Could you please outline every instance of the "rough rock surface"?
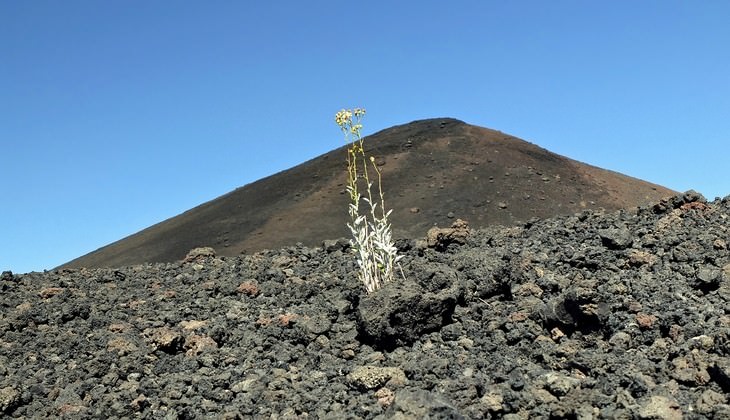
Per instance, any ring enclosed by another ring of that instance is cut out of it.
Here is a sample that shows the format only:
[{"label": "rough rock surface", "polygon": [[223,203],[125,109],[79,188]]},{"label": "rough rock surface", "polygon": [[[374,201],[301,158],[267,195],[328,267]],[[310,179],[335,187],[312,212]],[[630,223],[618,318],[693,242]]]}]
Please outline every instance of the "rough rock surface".
[{"label": "rough rock surface", "polygon": [[356,279],[356,269],[346,241],[331,241],[322,249],[298,246],[237,257],[219,257],[204,251],[184,262],[117,268],[0,275],[0,414],[10,418],[33,417],[186,419],[205,418],[508,418],[620,418],[631,419],[730,418],[730,197],[709,203],[692,191],[648,207],[611,213],[588,211],[571,216],[531,221],[519,227],[474,230],[461,241],[430,247],[425,240],[400,240],[405,278],[367,297]]}]

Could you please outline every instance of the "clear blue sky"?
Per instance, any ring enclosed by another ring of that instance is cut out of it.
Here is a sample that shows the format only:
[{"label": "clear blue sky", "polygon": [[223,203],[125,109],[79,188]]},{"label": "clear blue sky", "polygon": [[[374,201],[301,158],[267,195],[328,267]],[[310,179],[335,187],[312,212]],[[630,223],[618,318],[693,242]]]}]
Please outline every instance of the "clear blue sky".
[{"label": "clear blue sky", "polygon": [[428,1],[154,1],[4,0],[0,4],[0,269],[21,272],[49,269],[253,181],[295,165],[343,144],[332,115],[342,107],[366,106],[365,134],[418,119],[447,116],[507,132],[569,157],[679,190],[695,189],[711,199],[730,194],[730,1]]}]

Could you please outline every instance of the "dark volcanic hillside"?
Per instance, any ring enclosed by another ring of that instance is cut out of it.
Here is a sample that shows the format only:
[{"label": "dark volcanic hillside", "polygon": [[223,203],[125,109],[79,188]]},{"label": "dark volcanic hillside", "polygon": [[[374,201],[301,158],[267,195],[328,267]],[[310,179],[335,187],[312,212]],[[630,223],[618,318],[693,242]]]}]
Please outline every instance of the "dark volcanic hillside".
[{"label": "dark volcanic hillside", "polygon": [[[419,237],[434,225],[448,226],[454,218],[466,219],[476,228],[494,225],[510,225],[536,217],[542,218],[570,214],[586,209],[613,210],[641,205],[674,194],[671,190],[633,178],[571,160],[504,133],[470,125],[454,119],[433,119],[418,121],[384,130],[368,137],[365,144],[381,166],[387,207],[394,209],[392,220],[395,237]],[[221,255],[231,256],[300,243],[311,246],[320,244],[322,240],[346,236],[345,155],[343,147],[275,175],[262,179],[70,262],[62,267],[110,267],[152,262],[167,262],[181,259],[191,248],[210,245]]]}]

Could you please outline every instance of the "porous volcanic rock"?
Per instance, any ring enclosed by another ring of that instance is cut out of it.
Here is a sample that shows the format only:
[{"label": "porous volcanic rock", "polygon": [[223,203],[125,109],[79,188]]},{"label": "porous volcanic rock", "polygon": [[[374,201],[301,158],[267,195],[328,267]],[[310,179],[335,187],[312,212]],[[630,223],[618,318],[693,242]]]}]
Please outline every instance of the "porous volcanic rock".
[{"label": "porous volcanic rock", "polygon": [[[710,202],[691,191],[649,206],[615,212],[587,211],[567,216],[529,221],[519,226],[472,229],[463,241],[430,248],[421,237],[399,242],[406,281],[393,282],[368,297],[357,280],[355,262],[345,241],[329,241],[326,247],[292,246],[233,258],[206,252],[184,261],[103,269],[58,270],[44,273],[3,273],[0,280],[0,413],[9,418],[40,418],[44,417],[176,419],[235,418],[508,418],[663,418],[730,419],[730,196]],[[441,289],[451,294],[445,310],[434,311],[412,299],[414,290],[437,295]],[[361,321],[370,314],[398,314],[397,323],[386,319],[368,338]],[[412,316],[386,306],[398,299],[399,288],[411,303]],[[385,331],[383,340],[371,340],[378,332]],[[409,327],[395,334],[394,327]]]}]

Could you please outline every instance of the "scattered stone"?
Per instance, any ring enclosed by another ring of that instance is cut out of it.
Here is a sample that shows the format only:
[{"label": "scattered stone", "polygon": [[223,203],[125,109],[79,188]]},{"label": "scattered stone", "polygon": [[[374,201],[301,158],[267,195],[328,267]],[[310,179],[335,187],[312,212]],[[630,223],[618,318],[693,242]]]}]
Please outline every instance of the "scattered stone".
[{"label": "scattered stone", "polygon": [[286,312],[288,313],[281,314],[277,316],[278,325],[282,327],[290,327],[296,320],[299,316],[297,314]]},{"label": "scattered stone", "polygon": [[436,393],[423,390],[415,390],[401,389],[396,394],[394,402],[386,412],[388,418],[403,420],[408,419],[428,419],[432,418],[453,419],[460,419],[464,418],[452,404],[446,401],[443,397]]},{"label": "scattered stone", "polygon": [[152,346],[154,350],[158,350],[170,354],[175,354],[182,351],[184,342],[185,340],[183,336],[180,332],[164,327],[143,330],[143,334]]},{"label": "scattered stone", "polygon": [[675,358],[672,362],[674,369],[672,377],[681,383],[689,384],[695,386],[707,384],[710,380],[710,375],[708,372],[708,366],[707,362],[697,350],[693,350],[690,354]]},{"label": "scattered stone", "polygon": [[189,330],[189,331],[201,329],[209,324],[209,321],[199,320],[186,320],[188,321],[184,321],[180,322],[180,326],[185,330]]},{"label": "scattered stone", "polygon": [[303,325],[306,330],[311,334],[315,335],[319,335],[324,334],[330,330],[332,325],[331,321],[323,315],[316,315],[308,317],[304,322]]},{"label": "scattered stone", "polygon": [[391,386],[403,386],[407,381],[405,374],[400,368],[393,367],[361,366],[354,369],[347,377],[348,381],[353,385],[364,390],[370,390],[375,389],[387,384]]},{"label": "scattered stone", "polygon": [[395,398],[395,393],[390,389],[386,387],[382,387],[376,391],[375,396],[378,400],[379,405],[385,408],[389,407],[393,402]]},{"label": "scattered stone", "polygon": [[609,344],[616,348],[625,350],[630,347],[631,340],[631,336],[627,333],[623,331],[620,331],[615,334],[609,339]]},{"label": "scattered stone", "polygon": [[17,406],[19,404],[21,395],[19,391],[15,388],[11,386],[7,386],[0,389],[0,413],[6,413]]},{"label": "scattered stone", "polygon": [[683,331],[681,326],[676,324],[672,324],[669,328],[668,335],[672,340],[676,342],[680,341],[680,340],[682,336],[682,331]]},{"label": "scattered stone", "polygon": [[201,247],[190,250],[183,260],[184,263],[190,263],[198,261],[204,261],[208,259],[215,258],[216,254],[214,248],[210,247]]},{"label": "scattered stone", "polygon": [[439,250],[444,250],[451,244],[457,244],[462,245],[466,243],[466,239],[470,233],[467,222],[461,219],[457,219],[451,226],[450,228],[441,228],[435,227],[430,229],[427,234],[427,243],[429,247]]},{"label": "scattered stone", "polygon": [[635,317],[637,323],[640,328],[645,329],[652,329],[655,324],[658,318],[654,315],[642,313],[638,313]]},{"label": "scattered stone", "polygon": [[340,238],[335,240],[327,240],[323,241],[323,249],[329,254],[338,251],[346,251],[350,246],[350,241],[344,238]]},{"label": "scattered stone", "polygon": [[481,397],[480,401],[486,408],[489,412],[496,413],[502,412],[504,409],[503,402],[504,404],[504,396],[500,393],[495,390],[487,393]]},{"label": "scattered stone", "polygon": [[719,287],[722,276],[722,272],[719,268],[711,267],[701,267],[698,272],[696,278],[695,287],[700,290],[707,291],[715,290]]},{"label": "scattered stone", "polygon": [[38,293],[40,297],[44,299],[48,299],[57,295],[60,294],[65,291],[65,289],[60,287],[47,287],[49,288],[45,288],[41,289],[39,293]]},{"label": "scattered stone", "polygon": [[726,281],[730,282],[730,263],[726,264],[722,267],[722,277],[723,281]]},{"label": "scattered stone", "polygon": [[555,327],[551,329],[550,333],[551,335],[551,339],[555,341],[559,341],[561,338],[565,337],[565,334],[557,327]]},{"label": "scattered stone", "polygon": [[120,356],[127,355],[134,352],[138,350],[138,347],[132,342],[122,337],[117,337],[108,341],[107,346],[107,350],[111,352],[116,352]]},{"label": "scattered stone", "polygon": [[629,251],[628,259],[629,263],[633,266],[647,266],[651,267],[658,261],[658,257],[648,251],[633,249]]},{"label": "scattered stone", "polygon": [[548,372],[544,377],[545,385],[545,389],[557,397],[566,395],[574,388],[580,385],[580,380],[555,372]]},{"label": "scattered stone", "polygon": [[604,245],[610,249],[622,250],[628,248],[633,244],[633,240],[631,232],[626,228],[621,228],[617,229],[605,229],[599,230],[599,235]]},{"label": "scattered stone", "polygon": [[251,392],[253,391],[261,386],[261,379],[258,375],[252,374],[254,375],[248,375],[245,379],[238,382],[231,387],[231,390],[235,393]]},{"label": "scattered stone", "polygon": [[693,337],[689,340],[691,347],[706,351],[711,350],[714,346],[715,343],[713,337],[703,334],[698,336]]},{"label": "scattered stone", "polygon": [[237,287],[237,292],[249,296],[253,297],[257,296],[260,292],[258,285],[254,280],[250,280],[242,283]]},{"label": "scattered stone", "polygon": [[651,360],[655,362],[660,362],[664,361],[668,358],[670,347],[670,345],[666,339],[662,338],[657,338],[651,345],[645,355]]},{"label": "scattered stone", "polygon": [[655,395],[643,400],[643,402],[639,411],[639,418],[644,419],[677,420],[681,420],[683,417],[682,411],[680,405],[674,400],[668,397]]},{"label": "scattered stone", "polygon": [[107,328],[110,332],[119,333],[120,333],[128,331],[132,328],[130,324],[121,322],[123,323],[116,323],[110,324]]},{"label": "scattered stone", "polygon": [[218,343],[210,337],[205,335],[196,335],[194,334],[189,336],[185,339],[183,348],[188,356],[196,356],[204,352],[214,349],[218,349]]},{"label": "scattered stone", "polygon": [[144,395],[145,394],[141,394],[135,398],[130,404],[131,408],[135,411],[140,411],[144,408],[149,405],[149,403]]},{"label": "scattered stone", "polygon": [[707,388],[700,396],[697,400],[695,404],[697,411],[702,414],[710,416],[714,410],[718,405],[725,404],[727,403],[727,398],[725,395]]}]

